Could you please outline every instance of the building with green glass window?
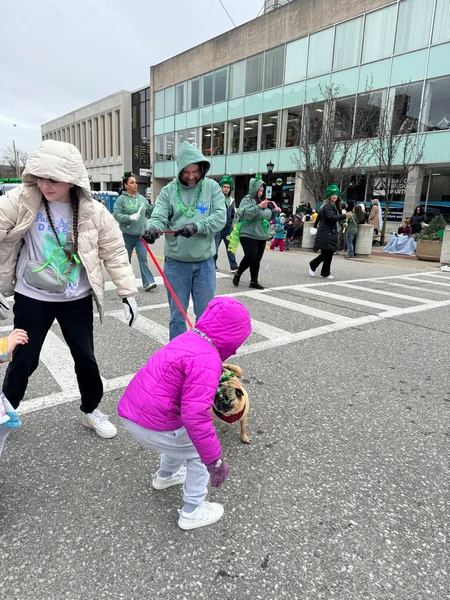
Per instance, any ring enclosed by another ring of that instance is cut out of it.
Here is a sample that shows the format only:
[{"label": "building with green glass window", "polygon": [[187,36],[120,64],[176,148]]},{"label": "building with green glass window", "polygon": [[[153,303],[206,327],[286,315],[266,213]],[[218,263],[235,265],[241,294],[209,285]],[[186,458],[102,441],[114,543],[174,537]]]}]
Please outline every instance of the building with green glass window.
[{"label": "building with green glass window", "polygon": [[[292,210],[302,201],[310,201],[311,197],[298,177],[293,156],[298,145],[304,111],[320,96],[319,89],[333,84],[339,86],[339,97],[335,104],[335,119],[343,123],[366,90],[367,81],[371,80],[373,99],[380,112],[393,101],[401,106],[403,119],[414,126],[418,135],[426,135],[425,153],[420,165],[411,172],[398,201],[408,217],[419,202],[426,204],[429,212],[450,212],[450,0],[348,0],[344,3],[332,3],[327,0],[292,0],[256,19],[151,68],[150,118],[154,195],[176,174],[175,160],[179,146],[185,140],[196,144],[211,161],[211,176],[219,178],[226,172],[236,179],[236,198],[238,202],[246,191],[250,176],[257,172],[266,174],[268,162],[274,164],[274,196],[283,203],[285,209]],[[370,198],[377,184],[376,169],[362,169],[351,191],[354,200]],[[369,138],[377,135],[377,123],[372,121],[365,134]]]}]

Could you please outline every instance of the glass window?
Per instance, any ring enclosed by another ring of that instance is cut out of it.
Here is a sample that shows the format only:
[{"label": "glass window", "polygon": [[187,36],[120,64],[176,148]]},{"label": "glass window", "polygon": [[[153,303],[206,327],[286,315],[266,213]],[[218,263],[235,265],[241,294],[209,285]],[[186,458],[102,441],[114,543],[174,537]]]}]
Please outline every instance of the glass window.
[{"label": "glass window", "polygon": [[246,65],[246,80],[245,93],[250,94],[261,91],[262,87],[262,74],[264,54],[262,53],[252,57],[247,58]]},{"label": "glass window", "polygon": [[214,124],[212,130],[212,155],[224,155],[225,131],[225,126],[224,122],[219,124]]},{"label": "glass window", "polygon": [[172,133],[166,134],[165,137],[165,160],[167,161],[171,161],[175,159],[175,134],[173,131]]},{"label": "glass window", "polygon": [[259,119],[258,115],[253,117],[249,117],[244,120],[244,137],[243,152],[253,152],[258,150],[258,137]]},{"label": "glass window", "polygon": [[399,7],[399,13],[395,49],[396,54],[406,52],[428,46],[433,12],[433,2],[421,0],[401,0]]},{"label": "glass window", "polygon": [[261,145],[261,150],[276,149],[277,145],[278,119],[279,117],[278,113],[263,114],[262,117]]},{"label": "glass window", "polygon": [[396,19],[397,5],[392,5],[380,10],[367,14],[365,23],[364,34],[362,61],[364,63],[375,61],[392,55],[395,31]]},{"label": "glass window", "polygon": [[429,82],[426,95],[427,103],[427,113],[425,118],[426,128],[429,131],[441,131],[450,129],[450,76]]},{"label": "glass window", "polygon": [[436,44],[448,41],[450,40],[450,0],[437,0],[436,12],[434,26],[432,41],[433,44]]},{"label": "glass window", "polygon": [[200,103],[200,78],[196,78],[188,81],[188,96],[189,100],[188,103],[188,110],[190,110],[198,108]]},{"label": "glass window", "polygon": [[175,93],[174,86],[165,89],[165,117],[170,116],[174,114],[174,105]]},{"label": "glass window", "polygon": [[349,98],[344,98],[336,100],[335,105],[335,116],[334,120],[335,134],[336,139],[351,139],[353,128],[353,122],[355,110],[355,97],[351,97]]},{"label": "glass window", "polygon": [[307,75],[309,77],[313,77],[329,73],[331,69],[331,63],[333,52],[334,32],[334,28],[328,28],[328,29],[321,31],[310,36]]},{"label": "glass window", "polygon": [[309,144],[315,144],[322,137],[324,116],[324,102],[317,102],[305,106],[305,109],[303,123],[303,127]]},{"label": "glass window", "polygon": [[176,137],[176,155],[178,155],[179,150],[182,144],[186,139],[186,131],[184,130],[180,131],[177,131],[175,135]]},{"label": "glass window", "polygon": [[154,94],[155,103],[154,118],[156,119],[163,118],[164,116],[164,90],[159,91]]},{"label": "glass window", "polygon": [[304,36],[304,38],[288,43],[286,49],[286,66],[284,83],[288,84],[304,80],[306,75],[306,70],[308,47],[308,38]]},{"label": "glass window", "polygon": [[245,92],[245,70],[246,62],[247,61],[243,60],[234,64],[230,65],[230,89],[229,98],[232,99],[244,96]]},{"label": "glass window", "polygon": [[372,138],[377,136],[379,127],[383,95],[382,91],[368,94],[359,95],[357,99],[357,104],[354,131],[354,137],[359,139],[364,138]]},{"label": "glass window", "polygon": [[241,123],[241,119],[229,122],[228,126],[229,128],[228,132],[229,146],[229,154],[234,154],[240,152],[240,145]]},{"label": "glass window", "polygon": [[283,84],[284,68],[284,57],[285,47],[284,45],[265,52],[264,86],[264,89],[267,89],[280,86]]},{"label": "glass window", "polygon": [[145,90],[145,97],[146,101],[149,101],[150,99],[150,89],[148,86]]},{"label": "glass window", "polygon": [[202,127],[202,147],[201,149],[204,156],[211,156],[212,138],[212,126]]},{"label": "glass window", "polygon": [[145,128],[146,120],[146,104],[145,102],[141,102],[139,106],[139,126],[144,126]]},{"label": "glass window", "polygon": [[140,102],[144,102],[145,100],[145,90],[141,90],[140,92],[139,90],[139,100]]},{"label": "glass window", "polygon": [[159,136],[155,136],[155,160],[156,162],[160,162],[164,161],[164,135],[157,135]]},{"label": "glass window", "polygon": [[188,129],[186,132],[186,141],[187,141],[193,145],[198,146],[197,129]]},{"label": "glass window", "polygon": [[419,129],[419,117],[421,105],[421,100],[423,84],[419,83],[396,88],[393,108],[392,123],[392,131],[399,134],[412,133],[416,133]]},{"label": "glass window", "polygon": [[227,100],[227,84],[228,68],[226,68],[215,71],[214,76],[215,81],[214,90],[214,102],[220,102]]},{"label": "glass window", "polygon": [[300,136],[302,123],[302,119],[303,107],[299,106],[300,107],[296,107],[288,109],[285,114],[287,123],[286,128],[286,132],[285,147],[296,147],[300,145]]},{"label": "glass window", "polygon": [[213,73],[209,73],[202,77],[203,85],[203,99],[202,106],[206,106],[212,104],[213,100],[213,87],[214,77]]},{"label": "glass window", "polygon": [[175,111],[177,114],[186,111],[185,100],[185,95],[186,83],[184,82],[177,85],[175,91]]},{"label": "glass window", "polygon": [[333,70],[339,70],[349,68],[359,64],[361,55],[361,48],[363,25],[363,16],[343,23],[336,26],[335,42],[334,47]]}]

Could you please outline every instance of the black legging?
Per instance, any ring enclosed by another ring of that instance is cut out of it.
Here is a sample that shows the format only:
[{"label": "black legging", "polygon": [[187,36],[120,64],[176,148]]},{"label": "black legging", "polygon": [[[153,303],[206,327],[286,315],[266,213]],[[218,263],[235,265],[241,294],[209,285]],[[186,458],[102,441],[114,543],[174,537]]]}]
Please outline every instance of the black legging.
[{"label": "black legging", "polygon": [[237,275],[241,276],[246,269],[250,268],[251,282],[256,283],[258,280],[259,271],[260,267],[260,263],[264,253],[266,245],[266,240],[259,240],[246,237],[241,237],[240,240],[244,253],[244,257],[240,263],[238,268]]}]

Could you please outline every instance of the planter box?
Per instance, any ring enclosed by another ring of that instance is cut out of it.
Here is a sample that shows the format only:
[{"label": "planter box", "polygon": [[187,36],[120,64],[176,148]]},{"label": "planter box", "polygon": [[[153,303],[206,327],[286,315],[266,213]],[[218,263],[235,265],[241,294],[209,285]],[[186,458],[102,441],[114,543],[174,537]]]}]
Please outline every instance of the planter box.
[{"label": "planter box", "polygon": [[438,240],[422,240],[417,240],[416,257],[420,260],[431,261],[436,262],[440,262],[441,253],[442,247],[442,241]]}]

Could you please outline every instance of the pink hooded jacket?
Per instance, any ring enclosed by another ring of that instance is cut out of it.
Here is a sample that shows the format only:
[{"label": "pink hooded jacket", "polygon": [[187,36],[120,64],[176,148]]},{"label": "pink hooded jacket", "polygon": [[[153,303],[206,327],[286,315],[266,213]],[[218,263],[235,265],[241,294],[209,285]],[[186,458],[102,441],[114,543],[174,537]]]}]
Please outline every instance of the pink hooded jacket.
[{"label": "pink hooded jacket", "polygon": [[138,371],[126,389],[118,405],[118,414],[144,428],[156,431],[173,431],[184,426],[203,463],[210,464],[220,457],[221,449],[210,412],[219,383],[222,370],[222,362],[234,354],[251,332],[251,321],[249,312],[241,303],[231,297],[219,297],[212,300],[196,325],[196,329],[203,333],[213,342],[213,346],[197,332],[189,331],[175,338],[165,346],[152,355],[147,364]]}]

